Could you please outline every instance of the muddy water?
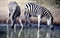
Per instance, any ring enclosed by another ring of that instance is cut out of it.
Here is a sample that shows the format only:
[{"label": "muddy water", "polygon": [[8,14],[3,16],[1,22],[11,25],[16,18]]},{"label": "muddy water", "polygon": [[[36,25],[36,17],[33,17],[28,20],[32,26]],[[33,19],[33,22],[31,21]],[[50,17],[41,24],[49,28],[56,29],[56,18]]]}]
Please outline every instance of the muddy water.
[{"label": "muddy water", "polygon": [[[9,31],[8,38],[60,38],[60,26],[54,26],[54,30],[50,30],[49,28],[44,25],[41,25],[42,28],[38,29],[36,29],[38,28],[34,26],[26,28],[21,28],[18,26],[16,30],[15,32],[14,29],[9,28]],[[3,26],[0,26],[1,27],[2,27],[2,29],[0,28],[0,30],[2,30],[3,29],[4,30],[5,28],[6,31],[1,31],[0,32],[0,38],[7,38],[7,28],[6,30],[6,27]]]}]

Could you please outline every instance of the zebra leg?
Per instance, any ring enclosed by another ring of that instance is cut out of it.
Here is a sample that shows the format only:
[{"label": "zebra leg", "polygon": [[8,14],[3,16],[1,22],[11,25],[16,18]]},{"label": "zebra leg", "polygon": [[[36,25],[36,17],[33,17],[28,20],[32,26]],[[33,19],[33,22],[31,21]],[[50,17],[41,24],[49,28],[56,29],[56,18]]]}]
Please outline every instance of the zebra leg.
[{"label": "zebra leg", "polygon": [[12,27],[10,28],[14,28],[14,26],[16,23],[16,18],[18,17],[15,16],[13,17],[12,18]]},{"label": "zebra leg", "polygon": [[11,27],[13,25],[13,21],[11,17]]},{"label": "zebra leg", "polygon": [[[14,26],[13,25],[13,19],[12,21],[13,17],[12,19],[13,14],[11,14],[10,13],[9,18],[11,22],[11,26]],[[12,28],[13,28],[14,27],[12,27]]]},{"label": "zebra leg", "polygon": [[16,20],[13,20],[12,24],[13,23],[11,28],[14,28],[14,26],[16,22]]},{"label": "zebra leg", "polygon": [[31,15],[29,13],[28,23],[30,27],[32,26],[30,22]]},{"label": "zebra leg", "polygon": [[23,26],[21,19],[21,16],[17,18],[19,18],[19,21],[21,25],[22,28]]},{"label": "zebra leg", "polygon": [[27,18],[27,23],[26,21],[27,25],[28,27],[28,24],[31,28],[30,18],[31,17]]},{"label": "zebra leg", "polygon": [[26,20],[26,27],[30,25],[31,27],[30,22],[30,17],[27,17]]},{"label": "zebra leg", "polygon": [[26,26],[30,26],[31,27],[32,26],[30,22],[30,18],[31,16],[30,13],[26,19]]},{"label": "zebra leg", "polygon": [[41,15],[38,15],[38,29],[40,27],[41,29],[40,21],[41,23]]},{"label": "zebra leg", "polygon": [[25,26],[26,25],[27,27],[28,23],[28,18],[26,18]]},{"label": "zebra leg", "polygon": [[51,19],[47,19],[47,25],[51,25]]},{"label": "zebra leg", "polygon": [[54,29],[53,22],[52,24],[53,20],[51,20],[51,18],[47,19],[47,24],[52,31]]},{"label": "zebra leg", "polygon": [[31,28],[30,19],[31,15],[26,13],[24,14],[26,18],[26,20],[25,25],[28,26],[28,24]]}]

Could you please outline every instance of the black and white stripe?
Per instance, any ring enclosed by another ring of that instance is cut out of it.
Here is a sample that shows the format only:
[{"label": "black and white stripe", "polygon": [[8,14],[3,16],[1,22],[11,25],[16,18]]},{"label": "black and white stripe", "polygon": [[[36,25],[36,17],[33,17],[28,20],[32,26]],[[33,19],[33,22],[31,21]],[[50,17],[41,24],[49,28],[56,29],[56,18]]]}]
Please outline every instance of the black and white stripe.
[{"label": "black and white stripe", "polygon": [[43,16],[41,15],[48,17],[52,17],[52,15],[49,10],[44,7],[38,6],[37,4],[31,3],[27,3],[25,9],[25,13],[29,13],[31,16],[35,16],[39,15]]},{"label": "black and white stripe", "polygon": [[[28,4],[26,4],[26,8],[25,9],[26,9],[25,12],[28,12],[29,14],[31,14],[31,15],[35,15],[37,11],[37,6],[34,3],[28,3]],[[27,11],[26,11],[27,10]]]},{"label": "black and white stripe", "polygon": [[50,19],[52,24],[53,20],[53,17],[49,10],[44,7],[38,5],[33,3],[27,3],[25,9],[25,13],[24,11],[25,16],[30,18],[32,16],[36,16],[40,15],[41,17],[40,18],[44,17],[45,16],[49,21]]}]

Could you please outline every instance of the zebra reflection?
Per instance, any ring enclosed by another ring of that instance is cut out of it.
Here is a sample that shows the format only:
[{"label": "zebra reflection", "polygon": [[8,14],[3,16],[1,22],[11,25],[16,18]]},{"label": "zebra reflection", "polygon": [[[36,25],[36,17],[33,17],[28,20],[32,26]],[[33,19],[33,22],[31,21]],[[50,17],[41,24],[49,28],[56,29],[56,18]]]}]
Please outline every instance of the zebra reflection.
[{"label": "zebra reflection", "polygon": [[8,6],[9,6],[9,17],[11,21],[12,28],[14,28],[14,26],[16,22],[16,18],[18,17],[22,27],[24,26],[22,25],[20,15],[21,13],[19,5],[14,1],[11,1]]},{"label": "zebra reflection", "polygon": [[28,3],[25,5],[25,7],[26,5],[24,14],[26,18],[26,26],[28,22],[29,23],[31,27],[30,20],[30,18],[31,16],[36,17],[39,15],[40,15],[40,20],[39,23],[41,21],[42,17],[44,17],[45,16],[47,20],[47,26],[48,24],[50,28],[53,29],[53,24],[52,26],[53,22],[53,17],[49,10],[44,7],[38,5],[33,3]]}]

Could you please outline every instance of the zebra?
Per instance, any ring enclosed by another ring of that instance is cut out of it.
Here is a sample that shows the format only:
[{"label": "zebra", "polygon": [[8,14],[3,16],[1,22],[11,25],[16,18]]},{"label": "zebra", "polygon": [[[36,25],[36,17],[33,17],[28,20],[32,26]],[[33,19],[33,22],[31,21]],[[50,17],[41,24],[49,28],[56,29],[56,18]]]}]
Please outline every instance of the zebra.
[{"label": "zebra", "polygon": [[[46,17],[47,21],[47,26],[48,24],[50,28],[53,29],[53,17],[49,10],[46,8],[42,6],[36,5],[38,4],[33,3],[29,2],[31,3],[27,3],[25,6],[25,9],[24,14],[26,18],[26,26],[27,24],[28,23],[29,23],[31,27],[30,20],[30,18],[31,16],[36,17],[38,17],[39,14],[40,18],[39,24],[40,22],[42,18],[42,17]],[[29,21],[30,22],[28,22],[28,21]]]},{"label": "zebra", "polygon": [[21,24],[21,19],[20,14],[21,16],[21,10],[18,4],[16,3],[18,2],[12,1],[8,4],[9,8],[9,18],[11,21],[12,28],[14,28],[14,26],[16,23],[16,19],[18,16],[19,20],[19,21],[22,27],[23,27],[22,22]]}]

